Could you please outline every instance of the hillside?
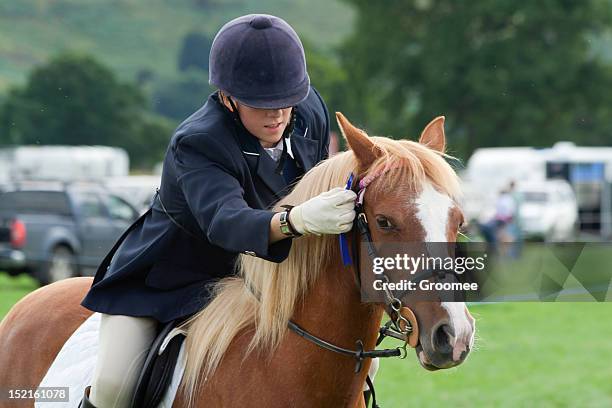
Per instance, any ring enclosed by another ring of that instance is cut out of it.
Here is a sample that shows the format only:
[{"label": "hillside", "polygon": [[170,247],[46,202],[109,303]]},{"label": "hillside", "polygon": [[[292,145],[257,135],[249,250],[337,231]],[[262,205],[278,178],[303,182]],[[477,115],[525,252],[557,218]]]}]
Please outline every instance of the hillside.
[{"label": "hillside", "polygon": [[169,79],[177,76],[177,58],[184,36],[192,31],[212,36],[224,22],[238,15],[257,12],[274,14],[284,18],[295,27],[302,37],[319,48],[328,50],[352,29],[353,12],[347,5],[337,0],[82,0],[18,0],[0,3],[0,95],[12,85],[23,82],[29,70],[35,65],[46,61],[49,56],[64,50],[72,50],[90,53],[106,64],[110,65],[123,79],[133,79],[139,71],[149,71],[159,79]]}]

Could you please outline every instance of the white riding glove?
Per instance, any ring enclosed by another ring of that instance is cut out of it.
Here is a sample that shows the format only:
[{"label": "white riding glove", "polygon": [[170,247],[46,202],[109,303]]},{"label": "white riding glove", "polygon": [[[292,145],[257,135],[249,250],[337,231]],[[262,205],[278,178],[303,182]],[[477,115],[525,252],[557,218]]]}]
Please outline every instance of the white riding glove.
[{"label": "white riding glove", "polygon": [[300,205],[296,206],[290,211],[289,220],[294,229],[301,234],[338,234],[350,231],[355,217],[355,212],[354,210],[356,195],[353,191],[345,189],[341,187],[337,187],[312,198]]}]

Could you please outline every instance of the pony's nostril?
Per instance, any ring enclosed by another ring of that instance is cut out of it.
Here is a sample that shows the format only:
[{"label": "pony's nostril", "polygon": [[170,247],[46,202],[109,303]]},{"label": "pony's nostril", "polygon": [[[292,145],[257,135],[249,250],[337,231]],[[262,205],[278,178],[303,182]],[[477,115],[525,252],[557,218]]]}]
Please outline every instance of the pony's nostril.
[{"label": "pony's nostril", "polygon": [[439,325],[435,331],[433,337],[433,347],[436,352],[443,353],[452,353],[453,348],[450,341],[454,336],[454,331],[452,327],[447,324]]}]

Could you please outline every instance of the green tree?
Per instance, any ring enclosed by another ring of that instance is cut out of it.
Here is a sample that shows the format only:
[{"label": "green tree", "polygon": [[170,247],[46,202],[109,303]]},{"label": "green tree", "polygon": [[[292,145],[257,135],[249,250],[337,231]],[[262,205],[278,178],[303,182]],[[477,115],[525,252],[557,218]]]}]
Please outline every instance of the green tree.
[{"label": "green tree", "polygon": [[341,58],[351,86],[345,100],[349,116],[381,134],[415,138],[427,122],[437,115],[446,115],[451,152],[463,156],[480,146],[525,145],[546,146],[557,140],[571,140],[584,144],[607,144],[612,130],[611,70],[594,53],[591,44],[611,23],[610,3],[594,0],[583,1],[549,0],[535,2],[427,0],[392,0],[381,2],[362,0],[345,0],[356,8],[358,16],[354,32],[341,49]]},{"label": "green tree", "polygon": [[324,99],[328,107],[331,115],[334,111],[341,110],[344,103],[345,94],[347,90],[347,73],[341,65],[336,55],[329,52],[323,52],[308,40],[303,39],[303,43],[305,50],[307,66],[312,85],[317,89]]},{"label": "green tree", "polygon": [[178,68],[182,73],[192,67],[199,70],[208,71],[209,65],[209,55],[213,40],[204,34],[196,32],[191,32],[184,37],[182,47],[179,53],[178,60]]},{"label": "green tree", "polygon": [[133,137],[128,138],[119,146],[125,148],[129,155],[131,167],[148,171],[150,171],[155,164],[163,160],[164,154],[176,125],[174,121],[158,115],[150,114],[146,114],[138,123]]},{"label": "green tree", "polygon": [[[73,54],[63,54],[32,70],[25,87],[13,88],[0,109],[0,145],[31,144],[47,144],[86,145],[90,144],[109,145],[127,148],[133,163],[153,163],[163,153],[169,134],[162,141],[161,132],[167,130],[168,126],[147,116],[147,99],[135,85],[118,81],[113,72],[91,57]],[[138,146],[146,146],[147,156],[143,156]]]},{"label": "green tree", "polygon": [[208,72],[199,70],[190,70],[178,78],[164,81],[159,81],[153,92],[153,109],[158,113],[162,115],[179,121],[183,120],[204,104],[208,96],[214,89],[208,83]]}]

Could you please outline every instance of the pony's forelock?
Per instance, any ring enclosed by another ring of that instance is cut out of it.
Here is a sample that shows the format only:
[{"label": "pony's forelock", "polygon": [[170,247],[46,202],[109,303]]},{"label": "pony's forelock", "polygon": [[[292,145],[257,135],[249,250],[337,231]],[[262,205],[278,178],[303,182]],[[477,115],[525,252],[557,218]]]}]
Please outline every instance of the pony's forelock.
[{"label": "pony's forelock", "polygon": [[365,175],[384,173],[383,177],[377,177],[378,189],[384,191],[388,189],[394,189],[401,185],[413,191],[419,191],[426,180],[430,182],[441,192],[458,201],[461,195],[459,179],[455,172],[445,159],[454,159],[453,157],[430,149],[419,143],[407,140],[395,140],[382,137],[370,137],[375,143],[382,154],[372,163]]}]

